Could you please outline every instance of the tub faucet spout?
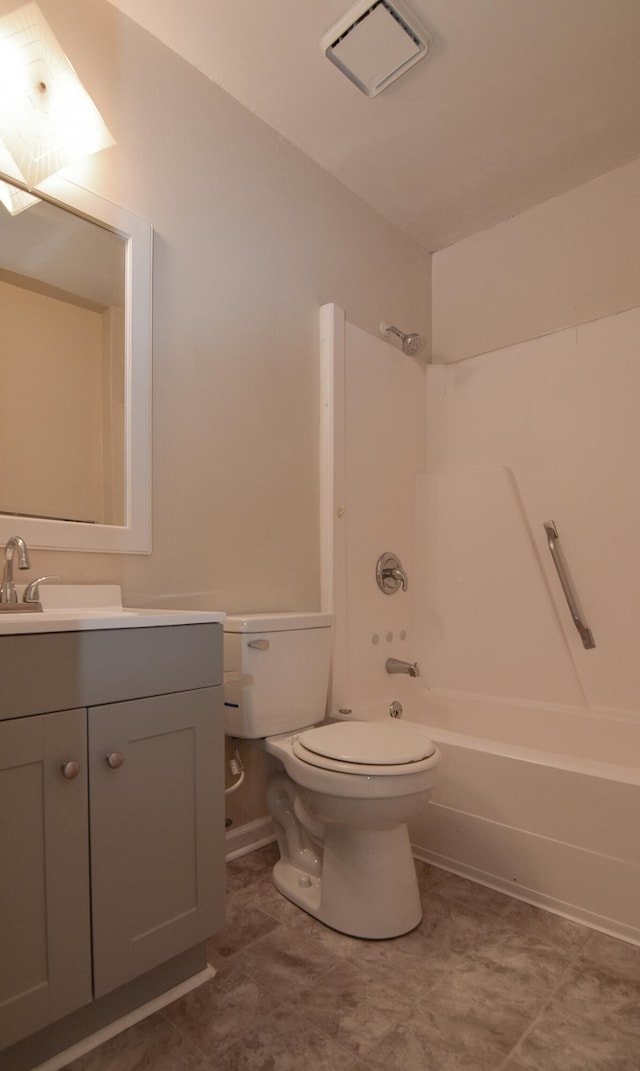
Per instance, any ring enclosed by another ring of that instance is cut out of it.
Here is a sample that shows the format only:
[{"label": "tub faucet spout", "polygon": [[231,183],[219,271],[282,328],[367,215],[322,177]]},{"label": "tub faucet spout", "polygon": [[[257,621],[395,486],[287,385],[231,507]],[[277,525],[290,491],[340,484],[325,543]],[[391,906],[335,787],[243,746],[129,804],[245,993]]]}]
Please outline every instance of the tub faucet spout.
[{"label": "tub faucet spout", "polygon": [[392,658],[388,658],[385,665],[386,673],[393,674],[399,673],[406,674],[414,678],[420,675],[419,667],[417,662],[407,662]]},{"label": "tub faucet spout", "polygon": [[17,595],[13,578],[13,553],[18,550],[20,569],[29,569],[31,564],[26,543],[20,536],[13,536],[8,541],[4,549],[4,567],[2,581],[0,588],[0,604],[17,603]]}]

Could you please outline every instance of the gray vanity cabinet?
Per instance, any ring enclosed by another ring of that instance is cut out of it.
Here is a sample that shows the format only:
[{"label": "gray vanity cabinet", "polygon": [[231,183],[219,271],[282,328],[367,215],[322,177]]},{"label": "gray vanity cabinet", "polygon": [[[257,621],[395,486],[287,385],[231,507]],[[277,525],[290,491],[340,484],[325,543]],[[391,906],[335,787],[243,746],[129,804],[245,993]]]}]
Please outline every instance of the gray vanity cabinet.
[{"label": "gray vanity cabinet", "polygon": [[[48,715],[0,722],[0,1049],[92,999],[86,756],[86,711],[70,710]],[[64,777],[62,765],[71,761],[79,762],[80,772],[74,777]]]},{"label": "gray vanity cabinet", "polygon": [[219,896],[215,878],[215,833],[210,818],[219,808],[213,772],[224,745],[221,735],[222,719],[212,718],[219,689],[204,689],[92,708],[89,712],[92,904],[95,996],[101,996],[210,936]]},{"label": "gray vanity cabinet", "polygon": [[[224,731],[222,706],[221,629],[216,623],[186,626],[1,637],[0,642],[0,1045],[0,1051],[54,1023],[61,1039],[59,1021],[72,1013],[73,1037],[82,1035],[81,1010],[84,1004],[94,1030],[97,1006],[125,1008],[132,985],[141,993],[159,975],[169,975],[166,965],[190,955],[224,924]],[[45,713],[47,698],[59,708]]]}]

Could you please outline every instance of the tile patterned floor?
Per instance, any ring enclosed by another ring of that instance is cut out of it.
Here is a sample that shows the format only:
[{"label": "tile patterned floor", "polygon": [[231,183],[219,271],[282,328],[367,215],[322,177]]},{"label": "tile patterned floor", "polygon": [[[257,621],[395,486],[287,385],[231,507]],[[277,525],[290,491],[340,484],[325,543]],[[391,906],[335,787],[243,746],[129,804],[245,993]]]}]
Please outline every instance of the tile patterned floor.
[{"label": "tile patterned floor", "polygon": [[379,942],[360,941],[330,931],[282,898],[270,884],[270,871],[277,854],[271,845],[227,865],[228,917],[226,929],[210,941],[210,960],[218,970],[213,980],[68,1066],[72,1071],[389,1071],[640,1071],[640,949],[420,863],[416,863],[425,912],[421,925],[405,937]]}]

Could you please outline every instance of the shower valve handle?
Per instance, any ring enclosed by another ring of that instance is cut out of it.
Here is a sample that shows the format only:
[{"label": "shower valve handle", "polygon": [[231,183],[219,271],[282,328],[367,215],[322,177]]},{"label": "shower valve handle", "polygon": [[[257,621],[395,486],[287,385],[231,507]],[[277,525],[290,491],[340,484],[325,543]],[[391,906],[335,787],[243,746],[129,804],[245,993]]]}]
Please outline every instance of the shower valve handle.
[{"label": "shower valve handle", "polygon": [[386,552],[379,557],[376,566],[376,580],[379,588],[385,594],[392,594],[396,592],[401,588],[406,592],[408,585],[407,575],[398,557],[392,553]]}]

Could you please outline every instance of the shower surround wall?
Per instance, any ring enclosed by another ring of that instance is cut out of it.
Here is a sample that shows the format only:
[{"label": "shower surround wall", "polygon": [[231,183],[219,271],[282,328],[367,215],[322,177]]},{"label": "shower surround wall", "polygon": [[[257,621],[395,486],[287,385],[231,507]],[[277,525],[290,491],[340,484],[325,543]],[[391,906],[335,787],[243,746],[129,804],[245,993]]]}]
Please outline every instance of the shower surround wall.
[{"label": "shower surround wall", "polygon": [[[637,534],[640,529],[640,485],[636,471],[640,450],[640,294],[637,307],[449,364],[417,369],[426,382],[412,381],[415,365],[395,349],[344,324],[334,309],[330,321],[338,345],[332,383],[326,373],[325,397],[334,399],[333,453],[326,484],[334,486],[334,501],[325,493],[325,602],[336,614],[336,644],[332,706],[351,708],[356,716],[385,716],[390,698],[405,700],[406,715],[430,726],[429,711],[440,711],[432,730],[444,753],[443,781],[412,833],[416,854],[628,939],[640,942],[640,860],[634,829],[640,801],[640,732],[624,729],[640,725],[640,660],[635,649],[640,631],[640,570],[637,565]],[[563,553],[597,647],[586,651],[574,626],[549,554],[543,522],[555,520]],[[378,592],[372,570],[376,555],[385,549],[398,552],[409,572],[410,591],[389,597]],[[597,751],[578,769],[592,732],[629,739],[617,772]],[[383,673],[387,653],[419,662],[422,674],[416,681]],[[553,725],[550,738],[564,736],[562,759],[551,746],[531,744]],[[584,824],[570,819],[573,812],[592,815]],[[406,628],[407,637],[401,650],[396,637]],[[325,417],[326,441],[330,439],[331,421]],[[509,766],[509,755],[525,766]],[[520,737],[525,722],[531,739]]]},{"label": "shower surround wall", "polygon": [[[419,659],[414,625],[415,569],[416,480],[426,464],[426,432],[425,419],[426,366],[418,360],[406,357],[397,346],[371,335],[347,322],[342,308],[327,304],[320,311],[322,385],[321,434],[322,607],[334,615],[334,656],[330,707],[335,709],[352,707],[365,700],[402,698],[414,682],[407,675],[387,675],[384,664],[389,656],[411,662]],[[408,576],[408,589],[388,596],[377,587],[375,572],[377,559],[384,551],[397,555]]]},{"label": "shower surround wall", "polygon": [[[416,529],[419,595],[420,651],[431,693],[419,714],[444,752],[444,781],[411,833],[418,852],[425,858],[640,944],[640,850],[636,827],[640,801],[640,661],[636,655],[640,625],[640,572],[637,555],[640,491],[635,471],[640,457],[640,307],[451,365],[429,368],[430,412],[434,415],[430,456],[434,470],[418,477]],[[555,520],[565,557],[596,647],[586,651],[573,623],[549,553],[543,522]]]},{"label": "shower surround wall", "polygon": [[[334,445],[328,484],[334,499],[326,509],[324,605],[336,614],[336,656],[332,706],[347,706],[427,686],[432,691],[565,706],[607,716],[640,719],[640,661],[635,654],[640,627],[640,570],[635,566],[637,534],[640,529],[640,481],[634,478],[634,464],[640,453],[640,307],[448,366],[425,366],[344,321],[342,311],[326,305],[323,347],[338,340],[332,383],[325,375],[325,441]],[[595,649],[586,651],[574,626],[551,559],[543,523],[554,519],[573,582],[596,642]],[[376,557],[388,549],[399,555],[409,575],[409,591],[386,597],[375,585]],[[420,662],[422,675],[417,681],[386,675],[383,664],[389,655]]]},{"label": "shower surround wall", "polygon": [[[640,718],[640,659],[636,656],[640,624],[640,574],[637,545],[640,522],[640,484],[636,470],[640,453],[640,309],[636,309],[445,367],[429,369],[433,405],[442,405],[438,470],[420,481],[418,490],[426,607],[423,635],[428,676],[433,689],[584,707],[594,711]],[[543,522],[554,518],[576,591],[597,646],[586,651],[573,624],[549,554]]]}]

